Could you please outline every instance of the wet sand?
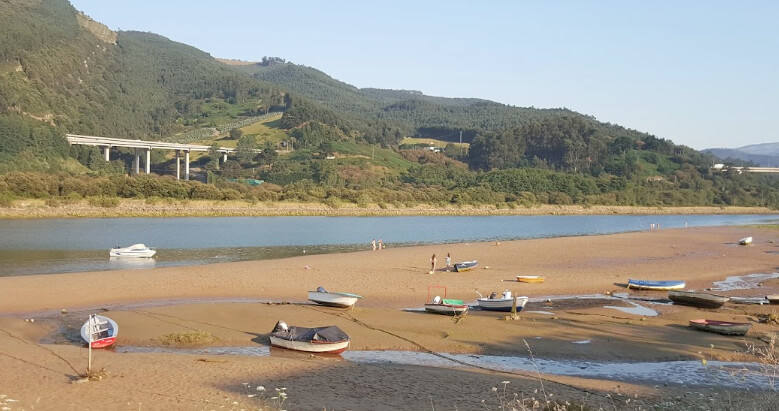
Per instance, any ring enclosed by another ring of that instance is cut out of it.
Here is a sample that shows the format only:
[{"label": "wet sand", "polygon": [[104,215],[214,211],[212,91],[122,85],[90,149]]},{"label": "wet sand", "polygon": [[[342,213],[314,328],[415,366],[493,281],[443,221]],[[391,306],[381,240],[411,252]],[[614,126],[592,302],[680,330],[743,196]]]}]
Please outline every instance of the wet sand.
[{"label": "wet sand", "polygon": [[[531,373],[510,374],[470,368],[444,369],[404,365],[359,364],[334,358],[275,351],[266,357],[97,352],[96,364],[110,372],[105,380],[72,385],[69,380],[86,366],[86,351],[77,342],[77,329],[88,313],[82,308],[101,309],[120,324],[119,346],[163,347],[169,333],[203,332],[215,338],[208,346],[267,346],[267,334],[278,319],[299,326],[337,325],[352,337],[352,350],[397,350],[484,354],[598,361],[755,360],[746,353],[747,344],[762,345],[761,337],[779,331],[778,325],[757,323],[758,314],[776,313],[776,306],[728,305],[719,310],[707,310],[602,297],[577,300],[539,298],[528,305],[518,321],[506,321],[503,314],[473,311],[462,320],[402,310],[422,306],[431,284],[447,286],[447,296],[472,301],[477,295],[505,289],[533,297],[627,292],[621,285],[629,279],[686,280],[689,288],[705,289],[731,275],[779,272],[779,230],[727,227],[486,243],[437,245],[189,267],[0,278],[0,393],[21,401],[11,409],[82,409],[98,402],[105,409],[166,409],[255,408],[261,405],[244,384],[288,388],[290,409],[432,409],[478,409],[483,399],[494,408],[501,400],[490,388],[508,380],[508,392],[538,399],[539,379]],[[673,396],[676,406],[706,404],[721,390],[688,388],[548,375],[544,390],[566,400],[610,408],[618,397],[618,408],[660,405],[664,396]],[[351,311],[304,304],[307,291],[320,285],[334,291],[356,292],[366,297]],[[755,323],[747,337],[728,337],[690,330],[685,324],[694,317]],[[428,275],[430,254],[437,253],[441,262],[448,251],[457,260],[479,259],[480,268],[466,273],[440,272]],[[772,279],[756,289],[718,292],[727,295],[764,295],[779,292],[779,280]],[[634,315],[603,306],[632,307],[631,301],[658,312],[657,316]],[[544,284],[522,284],[512,280],[516,274],[545,275]],[[752,234],[756,242],[750,247],[736,246],[735,239]],[[635,296],[663,298],[664,292],[630,292]],[[630,405],[625,394],[638,395]],[[730,397],[741,401],[741,391]]]}]

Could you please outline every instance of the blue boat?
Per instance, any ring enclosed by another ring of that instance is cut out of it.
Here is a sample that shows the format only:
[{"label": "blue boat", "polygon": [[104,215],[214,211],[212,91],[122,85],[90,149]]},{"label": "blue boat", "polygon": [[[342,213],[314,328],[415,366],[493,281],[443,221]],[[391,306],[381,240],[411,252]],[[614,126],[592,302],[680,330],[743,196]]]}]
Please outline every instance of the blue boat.
[{"label": "blue boat", "polygon": [[657,281],[637,280],[629,279],[628,283],[627,288],[639,289],[644,290],[677,290],[684,289],[686,285],[685,281]]},{"label": "blue boat", "polygon": [[470,270],[474,268],[478,265],[478,261],[476,260],[471,260],[473,261],[468,261],[456,263],[454,265],[454,271],[457,272],[461,272]]}]

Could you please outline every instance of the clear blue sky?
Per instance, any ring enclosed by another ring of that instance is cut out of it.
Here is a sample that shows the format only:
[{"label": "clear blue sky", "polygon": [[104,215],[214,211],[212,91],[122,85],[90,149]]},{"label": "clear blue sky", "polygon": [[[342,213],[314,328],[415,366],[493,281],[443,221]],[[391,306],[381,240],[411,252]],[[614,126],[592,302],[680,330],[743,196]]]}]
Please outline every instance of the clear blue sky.
[{"label": "clear blue sky", "polygon": [[370,1],[221,1],[71,0],[75,7],[113,29],[150,31],[199,48],[217,57],[257,60],[264,56],[277,56],[318,69],[355,86],[420,90],[429,95],[484,98],[518,106],[565,107],[697,148],[732,147],[779,140],[779,130],[773,120],[779,115],[779,1],[726,2],[622,1],[391,1],[378,3]]}]

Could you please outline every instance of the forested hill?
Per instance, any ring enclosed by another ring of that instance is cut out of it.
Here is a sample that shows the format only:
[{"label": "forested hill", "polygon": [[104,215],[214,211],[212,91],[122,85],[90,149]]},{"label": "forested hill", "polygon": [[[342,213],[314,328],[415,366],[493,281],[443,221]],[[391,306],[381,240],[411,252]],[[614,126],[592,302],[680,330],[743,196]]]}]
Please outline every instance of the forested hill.
[{"label": "forested hill", "polygon": [[0,2],[0,122],[0,162],[16,151],[32,146],[61,147],[54,141],[43,142],[39,137],[31,138],[29,130],[36,130],[35,135],[52,133],[47,127],[54,127],[60,131],[118,137],[149,138],[167,135],[198,119],[204,99],[217,98],[232,103],[269,100],[269,95],[279,92],[267,84],[230,69],[200,50],[151,33],[131,32],[115,32],[79,13],[65,0],[6,0]]}]

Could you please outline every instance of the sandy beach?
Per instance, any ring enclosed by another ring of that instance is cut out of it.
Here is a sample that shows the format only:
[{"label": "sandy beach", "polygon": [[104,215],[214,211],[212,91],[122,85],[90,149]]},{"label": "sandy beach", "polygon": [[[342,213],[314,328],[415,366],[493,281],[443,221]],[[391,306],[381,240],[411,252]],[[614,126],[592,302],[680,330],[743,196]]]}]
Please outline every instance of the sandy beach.
[{"label": "sandy beach", "polygon": [[[739,404],[760,408],[777,398],[744,391],[544,374],[543,381],[536,372],[501,372],[485,367],[428,367],[412,364],[372,364],[335,357],[312,356],[273,349],[264,356],[181,354],[174,350],[210,347],[265,347],[276,320],[300,326],[337,325],[352,337],[351,351],[383,350],[529,357],[566,361],[621,362],[702,361],[756,361],[748,346],[764,346],[765,338],[779,331],[776,323],[759,323],[759,317],[776,313],[776,306],[727,304],[723,309],[707,310],[611,297],[625,292],[627,279],[686,280],[688,289],[704,290],[726,277],[779,271],[779,231],[770,228],[718,227],[500,242],[435,245],[185,267],[10,277],[0,278],[0,394],[16,400],[10,409],[254,409],[274,403],[275,388],[285,387],[289,398],[279,409],[474,409],[495,408],[515,394],[530,401],[549,399],[602,408],[662,407],[682,407],[730,408]],[[506,289],[534,298],[516,321],[504,320],[503,314],[475,311],[459,320],[414,311],[423,305],[431,285],[446,286],[447,297],[473,301],[478,295]],[[72,384],[86,366],[86,350],[77,341],[77,330],[89,312],[101,312],[121,324],[117,349],[97,352],[96,365],[109,373],[103,380]],[[306,291],[321,285],[330,290],[354,292],[366,297],[351,311],[306,304]],[[753,323],[747,337],[729,337],[690,330],[686,323],[694,317]],[[440,270],[428,275],[431,254],[436,253],[440,269],[447,252],[457,261],[479,259],[479,268],[462,274]],[[779,278],[768,278],[751,289],[716,292],[725,295],[760,296],[779,293]],[[171,336],[195,333],[209,337],[192,345],[171,344]],[[526,284],[513,281],[519,275],[545,275],[543,284]],[[121,347],[162,347],[174,352],[121,352]],[[633,297],[664,298],[664,292],[630,291]],[[632,313],[611,307],[631,308],[638,304],[658,314]],[[736,240],[751,234],[756,240],[750,247],[738,246]],[[708,400],[728,392],[730,403]],[[586,299],[559,299],[576,295],[596,295]]]}]

